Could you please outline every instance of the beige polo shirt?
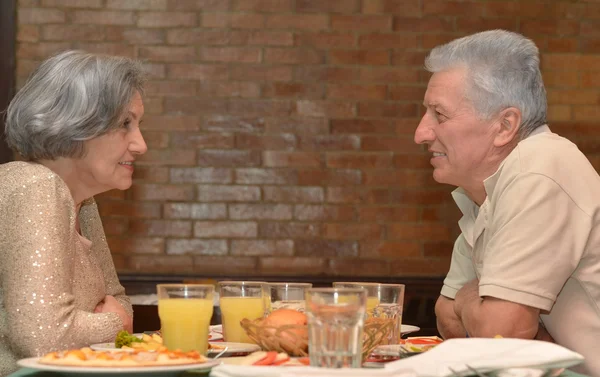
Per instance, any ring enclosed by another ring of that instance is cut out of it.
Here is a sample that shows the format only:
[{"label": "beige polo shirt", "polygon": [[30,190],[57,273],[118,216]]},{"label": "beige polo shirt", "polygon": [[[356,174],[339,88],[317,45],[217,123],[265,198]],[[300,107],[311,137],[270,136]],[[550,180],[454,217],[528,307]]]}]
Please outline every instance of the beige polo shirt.
[{"label": "beige polo shirt", "polygon": [[487,197],[480,208],[468,198],[462,189],[454,190],[453,197],[464,216],[458,221],[462,233],[455,242],[450,269],[440,294],[452,299],[463,285],[474,278],[479,278],[479,296],[490,296],[542,309],[541,319],[556,342],[585,356],[587,362],[576,370],[595,376],[600,375],[600,177],[587,159],[573,143],[551,132],[546,125],[517,145],[494,174],[484,181]]}]

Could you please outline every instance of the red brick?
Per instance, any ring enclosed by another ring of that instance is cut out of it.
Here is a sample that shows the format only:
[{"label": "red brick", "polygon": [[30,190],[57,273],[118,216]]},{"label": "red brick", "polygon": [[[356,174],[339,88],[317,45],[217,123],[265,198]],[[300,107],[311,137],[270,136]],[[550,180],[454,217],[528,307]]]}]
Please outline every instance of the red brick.
[{"label": "red brick", "polygon": [[415,69],[402,67],[379,68],[373,67],[360,69],[359,79],[362,81],[375,82],[383,82],[387,83],[396,82],[410,83],[412,82],[416,83],[419,82],[419,75],[420,71]]},{"label": "red brick", "polygon": [[411,51],[402,50],[398,51],[393,51],[392,56],[392,64],[395,65],[406,66],[410,66],[417,67],[422,70],[427,52],[421,51]]},{"label": "red brick", "polygon": [[[44,7],[67,8],[102,8],[102,0],[42,0],[40,4]],[[110,0],[108,5],[110,5]]]},{"label": "red brick", "polygon": [[196,56],[194,47],[188,47],[190,46],[183,47],[161,46],[146,46],[142,47],[139,47],[139,56],[156,62],[180,62],[194,59]]},{"label": "red brick", "polygon": [[130,257],[128,265],[128,270],[145,274],[150,273],[170,273],[174,274],[189,273],[193,272],[194,265],[192,257],[181,255],[159,256],[153,256],[151,259],[144,255],[138,255]]},{"label": "red brick", "polygon": [[146,200],[150,201],[155,200],[157,201],[172,200],[186,201],[194,199],[194,188],[190,185],[141,184],[137,184],[132,187],[132,200]]},{"label": "red brick", "polygon": [[174,10],[188,10],[211,11],[226,11],[230,9],[230,4],[231,0],[168,0],[167,9]]},{"label": "red brick", "polygon": [[166,252],[170,255],[191,254],[195,255],[218,256],[223,256],[227,254],[227,241],[223,240],[212,240],[190,239],[167,239]]},{"label": "red brick", "polygon": [[165,38],[163,30],[141,29],[126,29],[121,32],[119,39],[132,44],[141,44],[139,45],[149,44],[153,45],[160,44],[165,44]]},{"label": "red brick", "polygon": [[280,204],[231,204],[229,207],[229,215],[231,219],[240,220],[291,220],[292,216],[292,208],[290,205]]},{"label": "red brick", "polygon": [[283,100],[264,100],[242,100],[238,101],[232,100],[229,102],[228,113],[233,115],[262,117],[265,116],[285,116],[290,114],[291,110],[291,105],[289,101]]},{"label": "red brick", "polygon": [[572,110],[570,105],[553,105],[548,109],[547,118],[549,121],[554,122],[554,121],[571,120],[572,118]]},{"label": "red brick", "polygon": [[137,27],[158,28],[181,27],[191,27],[196,26],[197,22],[196,14],[185,12],[138,12],[137,17]]},{"label": "red brick", "polygon": [[382,259],[387,259],[385,260],[410,257],[418,257],[422,256],[420,243],[416,242],[396,241],[364,241],[360,243],[360,251],[359,256],[363,258]]},{"label": "red brick", "polygon": [[192,224],[190,221],[172,220],[132,220],[130,223],[129,232],[134,235],[153,236],[191,237],[192,232]]},{"label": "red brick", "polygon": [[[36,25],[18,25],[17,31],[16,42],[38,42],[40,39],[40,27]],[[19,62],[16,63],[19,64]]]},{"label": "red brick", "polygon": [[423,256],[427,258],[434,257],[450,257],[452,253],[453,249],[453,242],[426,242],[423,246]]},{"label": "red brick", "polygon": [[261,199],[260,187],[250,186],[241,186],[237,185],[233,186],[211,185],[198,185],[198,200],[202,202],[255,202]]},{"label": "red brick", "polygon": [[296,45],[307,47],[313,47],[321,49],[340,48],[351,48],[356,47],[356,38],[353,32],[349,32],[341,33],[337,32],[333,33],[329,32],[314,33],[306,32],[300,32],[296,34]]},{"label": "red brick", "polygon": [[265,51],[264,61],[269,64],[320,64],[324,63],[325,57],[323,53],[314,49],[304,48],[266,48]]},{"label": "red brick", "polygon": [[301,203],[314,203],[323,202],[324,196],[323,188],[319,187],[276,187],[270,186],[268,187],[263,187],[263,200],[267,202]]},{"label": "red brick", "polygon": [[174,147],[185,149],[210,149],[214,148],[221,149],[229,149],[234,147],[234,139],[233,135],[213,134],[202,134],[186,132],[170,132],[171,144]]},{"label": "red brick", "polygon": [[391,239],[416,240],[421,239],[426,239],[432,241],[451,241],[449,229],[446,225],[437,223],[419,224],[396,223],[388,225],[389,229],[388,236]]},{"label": "red brick", "polygon": [[[596,72],[591,72],[580,72],[581,76],[581,86],[584,88],[600,88],[600,71]],[[579,72],[571,72],[571,76],[575,76],[576,79]],[[569,81],[570,85],[575,81]],[[570,72],[566,71],[565,73]]]},{"label": "red brick", "polygon": [[364,172],[363,184],[367,186],[378,186],[411,187],[418,188],[436,184],[432,177],[431,171],[403,170],[389,169],[391,170],[384,169],[386,170],[377,170]]},{"label": "red brick", "polygon": [[101,41],[105,39],[105,35],[104,28],[97,25],[47,25],[42,27],[42,37],[44,40],[67,41]]},{"label": "red brick", "polygon": [[270,151],[263,151],[263,164],[267,167],[317,167],[321,166],[321,158],[319,153],[305,152]]},{"label": "red brick", "polygon": [[[205,115],[225,112],[228,104],[222,100],[215,100],[207,98],[191,97],[166,97],[164,106],[167,113],[174,113],[196,115]],[[202,124],[200,128],[202,130]]]},{"label": "red brick", "polygon": [[294,36],[292,32],[264,31],[255,31],[250,34],[248,45],[275,46],[294,46]]},{"label": "red brick", "polygon": [[199,64],[168,64],[168,77],[173,78],[181,79],[204,80],[222,80],[228,78],[228,72],[227,68],[223,66]]},{"label": "red brick", "polygon": [[115,189],[113,189],[96,195],[95,198],[96,198],[98,203],[100,203],[107,200],[124,200],[126,195],[126,191]]},{"label": "red brick", "polygon": [[296,102],[296,110],[298,114],[302,116],[325,117],[352,117],[355,113],[355,106],[352,102],[338,101],[318,101],[300,100]]},{"label": "red brick", "polygon": [[293,133],[297,135],[305,135],[324,134],[328,133],[329,126],[327,121],[325,118],[303,117],[292,116],[283,118],[271,117],[266,118],[265,123],[265,131],[271,133]]},{"label": "red brick", "polygon": [[[485,11],[485,16],[489,18],[502,17],[515,18],[521,16],[521,10],[522,2],[519,1],[515,2],[509,2],[502,0],[491,0],[484,3]],[[538,3],[538,8],[540,5]]]},{"label": "red brick", "polygon": [[146,182],[159,183],[167,183],[169,180],[169,167],[145,166],[136,166],[134,174],[135,181],[141,180]]},{"label": "red brick", "polygon": [[431,49],[435,47],[440,45],[445,44],[457,38],[457,34],[448,34],[450,33],[443,34],[439,34],[423,34],[421,40],[422,48],[427,49]]},{"label": "red brick", "polygon": [[413,101],[421,103],[424,97],[426,89],[425,87],[415,86],[389,86],[389,96],[390,100],[401,101]]},{"label": "red brick", "polygon": [[313,151],[329,151],[352,150],[356,150],[360,149],[361,140],[359,136],[355,135],[317,135],[315,136],[306,136],[301,138],[300,141],[299,149]]},{"label": "red brick", "polygon": [[389,65],[390,61],[390,52],[383,50],[330,50],[329,60],[330,64],[366,65],[375,65],[379,66],[384,65]]},{"label": "red brick", "polygon": [[[485,17],[473,17],[468,16],[464,17],[458,17],[456,20],[456,31],[462,33],[466,33],[470,34],[482,31],[496,29],[502,29],[512,31],[520,31],[517,19],[513,18],[497,18],[497,19]],[[522,23],[526,21],[519,21]]]},{"label": "red brick", "polygon": [[227,116],[217,115],[213,117],[207,117],[202,124],[202,129],[211,132],[239,132],[243,133],[254,132],[262,132],[265,127],[263,118],[253,118],[237,116]]},{"label": "red brick", "polygon": [[242,45],[247,44],[249,37],[248,32],[225,30],[211,30],[196,28],[182,28],[180,29],[169,30],[167,33],[167,43],[175,45],[212,45],[216,46],[237,45]]},{"label": "red brick", "polygon": [[418,38],[417,34],[379,33],[370,33],[359,36],[359,47],[363,48],[382,49],[413,49],[419,47]]},{"label": "red brick", "polygon": [[375,100],[382,100],[386,99],[387,93],[387,87],[384,85],[375,85],[341,84],[327,84],[327,97],[334,99],[351,99],[366,100],[370,99]]},{"label": "red brick", "polygon": [[354,153],[346,152],[344,153],[331,153],[327,155],[326,160],[327,167],[332,168],[362,168],[366,169],[379,168],[387,168],[392,166],[392,155],[389,153],[371,153],[367,154],[363,153]]},{"label": "red brick", "polygon": [[116,235],[122,235],[129,234],[129,224],[130,220],[127,218],[112,218],[104,223],[103,222],[104,231],[107,236]]},{"label": "red brick", "polygon": [[331,15],[331,28],[335,30],[356,30],[361,32],[368,31],[392,31],[392,16],[388,15]]},{"label": "red brick", "polygon": [[163,97],[156,97],[146,96],[144,99],[145,112],[145,116],[155,115],[160,114],[162,114],[164,110],[164,101]]},{"label": "red brick", "polygon": [[219,203],[210,204],[206,203],[166,203],[164,206],[164,219],[202,219],[206,220],[209,219],[213,220],[224,219],[227,217],[227,208],[225,204]]},{"label": "red brick", "polygon": [[191,166],[195,165],[196,153],[194,150],[170,150],[150,150],[139,159],[141,164],[145,164],[165,166],[165,165],[184,166]]},{"label": "red brick", "polygon": [[178,168],[172,167],[170,178],[172,183],[214,183],[227,184],[232,182],[232,173],[230,169],[218,168],[202,168],[198,167],[186,168]]},{"label": "red brick", "polygon": [[298,185],[305,186],[318,186],[322,185],[326,186],[337,185],[360,185],[362,181],[361,171],[357,169],[329,169],[325,170],[309,169],[300,169],[298,172]]},{"label": "red brick", "polygon": [[258,226],[256,222],[243,222],[235,221],[237,222],[217,221],[198,221],[194,223],[194,237],[201,238],[256,238],[258,233]]},{"label": "red brick", "polygon": [[246,168],[241,169],[236,169],[235,174],[235,183],[242,184],[270,184],[293,185],[297,183],[297,174],[295,171],[288,169],[268,169]]},{"label": "red brick", "polygon": [[403,32],[454,32],[454,22],[450,19],[435,17],[414,18],[403,16],[397,16],[393,18],[393,30]]},{"label": "red brick", "polygon": [[331,134],[354,134],[358,133],[360,134],[364,133],[383,134],[394,134],[394,129],[393,124],[387,120],[375,120],[353,119],[333,119],[331,122]]},{"label": "red brick", "polygon": [[61,23],[65,23],[66,18],[65,12],[57,9],[24,8],[19,8],[18,15],[18,24],[42,24]]},{"label": "red brick", "polygon": [[363,259],[361,258],[337,258],[329,260],[328,273],[331,275],[351,276],[355,277],[364,276],[388,276],[390,271],[389,261]]},{"label": "red brick", "polygon": [[420,17],[422,13],[420,2],[419,0],[363,0],[363,13],[371,14],[376,13],[407,15],[411,15],[414,17]]},{"label": "red brick", "polygon": [[327,262],[324,258],[304,257],[261,257],[259,263],[260,276],[277,274],[275,275],[321,275],[327,272]]},{"label": "red brick", "polygon": [[161,207],[159,203],[136,202],[126,201],[103,201],[98,204],[100,216],[120,216],[138,218],[161,218]]},{"label": "red brick", "polygon": [[331,13],[355,13],[360,11],[360,0],[340,0],[332,1],[310,0],[296,0],[296,11],[299,12]]},{"label": "red brick", "polygon": [[579,22],[575,20],[520,20],[520,32],[525,35],[540,34],[548,35],[571,36],[578,35],[580,27]]},{"label": "red brick", "polygon": [[342,82],[344,83],[355,80],[358,75],[359,71],[357,68],[347,67],[320,67],[322,66],[314,67],[299,66],[295,68],[295,76],[298,81],[316,81],[320,83],[325,82]]},{"label": "red brick", "polygon": [[400,190],[395,190],[391,192],[391,198],[394,203],[399,204],[422,205],[435,205],[444,203],[452,200],[449,192],[440,189],[428,190],[415,190],[404,189]]},{"label": "red brick", "polygon": [[423,3],[423,14],[427,15],[431,14],[443,16],[461,16],[467,14],[474,16],[483,16],[485,13],[485,4],[478,1],[459,1],[437,0],[428,0]]},{"label": "red brick", "polygon": [[[586,39],[580,42],[581,44],[580,51],[585,54],[596,54],[600,53],[600,38],[594,38],[592,39]],[[567,52],[577,52],[572,50],[571,50]]]},{"label": "red brick", "polygon": [[293,29],[314,31],[317,30],[324,30],[328,29],[328,19],[327,15],[321,14],[277,14],[275,15],[269,15],[266,20],[266,28],[283,29]]},{"label": "red brick", "polygon": [[85,51],[90,53],[105,54],[109,55],[126,56],[131,58],[135,58],[135,46],[121,44],[119,43],[108,43],[86,42],[77,42],[77,48]]},{"label": "red brick", "polygon": [[112,253],[135,254],[164,254],[165,250],[165,243],[164,238],[157,237],[153,238],[133,237],[122,238],[120,237],[107,237],[107,242]]},{"label": "red brick", "polygon": [[266,12],[289,12],[293,10],[293,0],[233,0],[233,4],[232,9],[235,11],[243,11]]},{"label": "red brick", "polygon": [[167,10],[167,0],[107,0],[106,8],[112,9],[118,9],[135,10],[139,11],[144,10]]},{"label": "red brick", "polygon": [[[395,129],[395,133],[399,136],[408,136],[413,137],[416,129],[421,119],[415,118],[406,118],[404,119],[399,119],[394,122]],[[423,151],[427,149],[426,147],[423,147]]]},{"label": "red brick", "polygon": [[562,2],[556,2],[552,1],[548,2],[541,2],[539,1],[531,2],[519,1],[519,17],[525,18],[548,19],[562,19],[585,18],[590,18],[592,17],[587,17],[589,8],[587,10],[585,4]]},{"label": "red brick", "polygon": [[352,241],[324,240],[295,240],[296,253],[295,254],[302,257],[350,257],[358,255],[358,246],[356,242]]},{"label": "red brick", "polygon": [[410,276],[443,276],[447,274],[450,264],[450,258],[438,259],[428,258],[424,260],[418,259],[411,259],[394,261],[390,266],[391,274],[387,275],[403,277]]},{"label": "red brick", "polygon": [[[299,239],[314,238],[320,236],[320,226],[316,224],[301,222],[303,223],[293,223],[287,222],[283,223],[277,222],[261,222],[259,229],[259,238],[290,238]],[[297,251],[295,254],[298,255]]]},{"label": "red brick", "polygon": [[360,102],[358,105],[358,116],[363,117],[388,117],[399,118],[414,117],[418,115],[418,106],[415,104],[406,104],[394,102]]},{"label": "red brick", "polygon": [[383,136],[363,136],[361,142],[361,149],[365,151],[390,151],[404,153],[419,153],[421,149],[420,145],[415,144],[412,137],[396,137],[392,138]]},{"label": "red brick", "polygon": [[256,256],[289,256],[293,255],[294,249],[294,242],[290,240],[233,240],[231,243],[231,248],[230,255]]},{"label": "red brick", "polygon": [[230,25],[232,28],[247,29],[264,29],[266,20],[266,16],[263,14],[243,13],[241,14],[230,14]]},{"label": "red brick", "polygon": [[243,66],[240,65],[231,67],[230,72],[231,79],[236,80],[265,81],[290,81],[292,78],[292,67],[286,66]]},{"label": "red brick", "polygon": [[411,222],[418,221],[420,217],[420,211],[418,207],[376,206],[369,206],[367,207],[362,207],[358,209],[358,220],[361,222],[371,223],[376,222],[380,223],[393,222]]},{"label": "red brick", "polygon": [[[194,274],[209,276],[217,275],[226,277],[234,275],[243,276],[261,276],[258,268],[258,258],[254,257],[243,257],[237,256],[233,257],[223,256],[212,257],[202,256],[194,257]],[[226,272],[222,270],[223,266],[227,266]],[[262,261],[265,258],[261,258]]]},{"label": "red brick", "polygon": [[203,47],[201,50],[201,58],[206,61],[226,62],[249,63],[259,63],[261,60],[261,50],[257,48],[241,47]]},{"label": "red brick", "polygon": [[16,69],[16,73],[18,77],[29,77],[32,72],[39,66],[40,62],[38,61],[22,59],[20,59],[16,62],[17,64]]},{"label": "red brick", "polygon": [[121,11],[103,11],[97,10],[91,11],[83,10],[81,11],[74,11],[71,16],[72,18],[72,22],[76,24],[88,24],[111,25],[135,25],[135,17],[133,12]]},{"label": "red brick", "polygon": [[[304,204],[299,204],[294,207],[294,219],[302,221],[351,221],[356,219],[354,208],[349,206],[316,205]],[[296,252],[300,250],[298,243],[297,245]]]},{"label": "red brick", "polygon": [[194,131],[199,129],[199,121],[197,116],[179,115],[149,115],[144,117],[144,121],[141,127],[143,133],[146,130],[163,130],[167,129],[170,131]]},{"label": "red brick", "polygon": [[600,116],[600,108],[597,105],[593,106],[573,106],[573,120],[580,121],[592,121],[597,120]]},{"label": "red brick", "polygon": [[344,187],[329,187],[327,191],[327,202],[332,203],[379,204],[390,204],[390,192],[388,188],[382,189],[350,188],[346,186]]},{"label": "red brick", "polygon": [[197,166],[205,166],[237,167],[242,167],[259,166],[261,163],[261,155],[259,151],[228,150],[202,150],[197,152]]},{"label": "red brick", "polygon": [[67,42],[44,42],[40,43],[19,43],[16,48],[16,55],[17,59],[29,59],[42,60],[48,58],[49,56],[70,48],[70,44]]},{"label": "red brick", "polygon": [[145,89],[149,92],[155,95],[163,95],[176,97],[181,96],[192,96],[196,95],[196,83],[189,81],[161,80],[151,80],[147,82]]},{"label": "red brick", "polygon": [[296,136],[292,134],[268,135],[239,134],[235,136],[235,144],[236,148],[244,149],[263,150],[291,150],[295,148],[297,143],[296,140]]},{"label": "red brick", "polygon": [[578,104],[582,105],[589,104],[595,104],[600,103],[600,92],[596,90],[591,89],[587,90],[581,89],[548,89],[547,93],[548,101],[549,105],[556,104]]}]

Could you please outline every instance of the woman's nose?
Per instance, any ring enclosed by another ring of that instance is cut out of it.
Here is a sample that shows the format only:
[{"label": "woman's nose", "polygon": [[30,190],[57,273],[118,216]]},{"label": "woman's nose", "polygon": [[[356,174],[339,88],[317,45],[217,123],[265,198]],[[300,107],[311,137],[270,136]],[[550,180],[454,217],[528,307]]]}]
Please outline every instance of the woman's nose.
[{"label": "woman's nose", "polygon": [[133,138],[132,142],[130,146],[131,151],[137,154],[145,154],[148,148],[141,132],[139,128],[137,128],[136,132],[133,136]]}]

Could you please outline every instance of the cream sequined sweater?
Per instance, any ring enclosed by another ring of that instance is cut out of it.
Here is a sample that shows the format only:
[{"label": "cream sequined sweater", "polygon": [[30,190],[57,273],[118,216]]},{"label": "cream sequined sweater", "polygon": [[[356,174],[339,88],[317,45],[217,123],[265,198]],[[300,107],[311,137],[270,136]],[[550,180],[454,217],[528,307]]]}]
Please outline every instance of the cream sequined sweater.
[{"label": "cream sequined sweater", "polygon": [[95,306],[107,295],[113,295],[131,316],[132,312],[130,301],[118,279],[106,240],[96,204],[92,197],[83,203],[79,212],[79,220],[82,237],[76,230],[77,217],[75,204],[68,188],[60,177],[45,166],[29,162],[11,162],[0,166],[0,376],[4,376],[17,369],[16,361],[21,358],[41,355],[54,350],[81,347],[96,343],[112,341],[123,324],[116,313],[94,313]]}]

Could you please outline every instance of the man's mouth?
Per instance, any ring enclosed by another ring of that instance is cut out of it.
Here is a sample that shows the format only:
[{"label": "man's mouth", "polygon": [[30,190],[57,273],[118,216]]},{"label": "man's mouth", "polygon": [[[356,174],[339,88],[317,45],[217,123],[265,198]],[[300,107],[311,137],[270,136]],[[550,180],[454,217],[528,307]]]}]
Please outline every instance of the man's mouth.
[{"label": "man's mouth", "polygon": [[433,157],[442,157],[447,155],[445,153],[437,152],[433,152]]}]

